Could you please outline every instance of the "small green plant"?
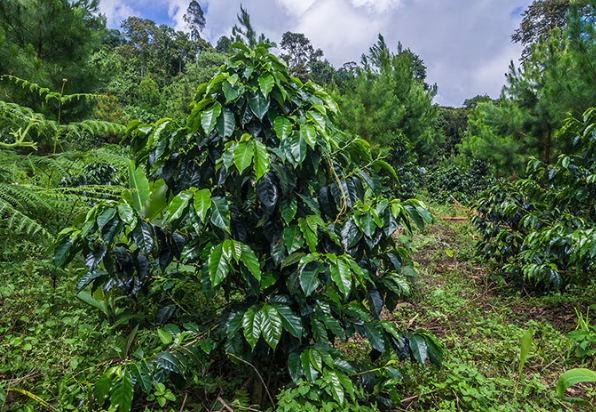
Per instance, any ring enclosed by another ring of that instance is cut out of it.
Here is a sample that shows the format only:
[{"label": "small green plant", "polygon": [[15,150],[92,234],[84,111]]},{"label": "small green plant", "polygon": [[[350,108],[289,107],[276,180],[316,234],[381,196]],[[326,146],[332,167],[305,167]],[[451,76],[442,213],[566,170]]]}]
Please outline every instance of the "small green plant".
[{"label": "small green plant", "polygon": [[518,378],[515,387],[513,398],[515,399],[518,389],[520,383],[522,378],[523,372],[523,368],[527,360],[528,356],[533,340],[534,330],[530,327],[523,335],[521,339],[521,343],[519,363],[519,369]]},{"label": "small green plant", "polygon": [[556,389],[558,397],[567,402],[578,405],[590,408],[594,411],[596,408],[593,403],[580,398],[572,398],[563,396],[566,390],[570,387],[578,383],[592,382],[596,382],[596,372],[583,368],[577,368],[568,371],[561,375],[559,378]]},{"label": "small green plant", "polygon": [[590,323],[589,314],[590,308],[588,308],[585,317],[576,308],[575,311],[578,319],[577,322],[577,329],[568,334],[569,338],[575,345],[570,349],[574,351],[576,357],[581,360],[588,360],[593,359],[596,354],[596,324],[592,325]]},{"label": "small green plant", "polygon": [[164,384],[158,382],[155,386],[153,393],[147,396],[147,401],[151,402],[153,401],[157,402],[162,409],[168,401],[176,402],[176,398],[170,389],[167,389]]}]

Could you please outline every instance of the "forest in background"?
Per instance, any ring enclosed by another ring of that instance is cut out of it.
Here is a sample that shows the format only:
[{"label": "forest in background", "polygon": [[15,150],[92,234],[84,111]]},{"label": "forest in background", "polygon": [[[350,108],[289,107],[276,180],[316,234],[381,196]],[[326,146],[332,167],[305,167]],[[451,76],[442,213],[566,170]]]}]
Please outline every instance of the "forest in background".
[{"label": "forest in background", "polygon": [[[595,374],[596,326],[591,322],[596,254],[596,158],[596,38],[594,1],[536,0],[529,6],[511,40],[525,46],[519,63],[512,62],[500,97],[472,96],[458,108],[433,105],[439,85],[427,84],[424,60],[411,49],[380,36],[358,61],[334,68],[302,33],[285,32],[281,39],[268,39],[253,29],[248,9],[241,7],[233,31],[212,45],[200,36],[206,22],[200,3],[191,0],[185,15],[186,33],[136,16],[123,20],[120,30],[107,30],[96,0],[0,2],[0,273],[8,280],[1,289],[0,409],[13,410],[346,410],[558,410],[593,407]],[[504,312],[509,305],[570,313],[573,319],[553,316],[549,324],[518,319],[523,314]],[[497,355],[474,338],[495,338],[505,349]],[[471,322],[490,306],[485,322],[472,327],[477,336],[467,335]],[[516,359],[520,371],[508,368],[504,353]],[[494,363],[479,367],[484,350]],[[513,317],[498,331],[503,316]],[[440,297],[450,287],[453,299]],[[460,319],[451,315],[465,307]]]}]

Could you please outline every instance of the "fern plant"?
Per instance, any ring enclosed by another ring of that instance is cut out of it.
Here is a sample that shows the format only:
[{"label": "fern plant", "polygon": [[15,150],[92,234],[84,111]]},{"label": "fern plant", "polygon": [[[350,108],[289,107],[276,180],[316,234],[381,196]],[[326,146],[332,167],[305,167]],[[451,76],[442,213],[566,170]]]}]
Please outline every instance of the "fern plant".
[{"label": "fern plant", "polygon": [[64,95],[64,89],[67,79],[63,79],[63,86],[60,92],[54,92],[35,83],[14,76],[4,75],[0,79],[11,81],[23,87],[45,99],[46,103],[55,102],[57,106],[56,120],[52,120],[40,113],[36,113],[32,109],[13,103],[0,101],[0,130],[6,140],[7,135],[14,135],[14,142],[0,142],[0,146],[9,147],[27,146],[37,149],[39,140],[46,141],[51,139],[53,147],[52,153],[56,153],[58,145],[62,142],[80,138],[87,134],[111,133],[121,136],[125,130],[124,126],[116,123],[93,119],[89,119],[78,122],[64,123],[62,119],[62,109],[65,104],[76,100],[87,99],[100,99],[106,97],[102,95],[82,93]]},{"label": "fern plant", "polygon": [[[0,101],[0,215],[0,231],[3,241],[0,247],[4,256],[14,254],[15,246],[25,236],[42,246],[54,240],[56,228],[68,223],[71,216],[90,206],[94,200],[119,197],[125,180],[122,176],[129,160],[126,152],[113,146],[84,152],[68,152],[56,153],[62,142],[104,133],[123,134],[124,126],[114,123],[92,119],[68,123],[63,121],[62,111],[64,104],[83,99],[98,99],[103,96],[91,94],[64,94],[65,78],[61,92],[56,92],[20,78],[12,76],[1,76],[1,80],[13,82],[42,97],[48,105],[57,104],[53,120],[43,114],[15,103]],[[89,178],[99,168],[108,168],[112,173],[108,176]],[[42,155],[47,151],[50,140],[52,144],[52,155]],[[22,149],[33,150],[38,153],[27,153]]]}]

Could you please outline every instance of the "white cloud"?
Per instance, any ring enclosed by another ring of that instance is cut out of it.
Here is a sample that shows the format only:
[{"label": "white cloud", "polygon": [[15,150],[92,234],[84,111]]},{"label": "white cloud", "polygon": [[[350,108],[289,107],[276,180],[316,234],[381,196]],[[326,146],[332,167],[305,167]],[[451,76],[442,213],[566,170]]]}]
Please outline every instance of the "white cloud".
[{"label": "white cloud", "polygon": [[293,0],[274,0],[279,4],[289,13],[294,16],[302,16],[313,4],[317,2],[317,0],[303,0],[299,1]]},{"label": "white cloud", "polygon": [[361,7],[365,6],[369,12],[380,13],[385,13],[391,9],[399,7],[401,4],[401,0],[351,0],[352,5],[356,7]]},{"label": "white cloud", "polygon": [[[494,97],[498,95],[510,60],[518,60],[520,48],[510,43],[510,36],[520,23],[519,10],[527,7],[533,0],[425,0],[198,0],[205,11],[206,27],[201,35],[214,45],[221,35],[229,35],[239,13],[241,2],[248,10],[254,27],[275,42],[280,42],[282,34],[287,31],[303,33],[310,39],[314,47],[322,49],[327,59],[337,68],[347,61],[357,61],[377,40],[377,34],[381,33],[393,51],[399,42],[420,56],[428,67],[428,82],[438,84],[439,92],[436,101],[441,104],[459,106],[468,98],[487,93]],[[107,15],[109,27],[119,27],[119,21],[129,15],[141,16],[139,10],[149,13],[150,19],[165,17],[170,25],[178,30],[186,28],[182,18],[190,0],[129,0],[126,4],[121,0],[101,0],[100,10]]]},{"label": "white cloud", "polygon": [[[99,3],[99,8],[100,12],[106,16],[108,25],[110,27],[120,27],[120,22],[130,16],[137,15],[139,13],[127,4],[122,2],[119,0],[104,0]],[[113,23],[118,22],[115,24]]]}]

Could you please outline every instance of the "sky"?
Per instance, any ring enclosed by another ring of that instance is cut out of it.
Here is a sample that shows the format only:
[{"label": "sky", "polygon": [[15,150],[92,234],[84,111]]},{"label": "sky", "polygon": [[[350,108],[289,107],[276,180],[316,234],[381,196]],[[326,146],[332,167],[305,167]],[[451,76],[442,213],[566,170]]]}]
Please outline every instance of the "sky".
[{"label": "sky", "polygon": [[[531,4],[532,0],[245,0],[241,2],[249,12],[253,26],[258,33],[264,33],[270,40],[279,44],[283,33],[287,31],[306,34],[315,48],[322,49],[325,57],[337,68],[350,61],[360,62],[360,58],[377,40],[379,33],[383,35],[389,47],[396,52],[398,42],[420,56],[427,67],[427,83],[438,84],[438,93],[434,100],[438,105],[460,107],[467,98],[487,94],[494,99],[499,96],[511,61],[518,65],[522,47],[511,42],[510,37],[521,21],[521,13]],[[159,24],[166,24],[178,30],[187,30],[182,18],[191,0],[100,0],[100,12],[106,15],[109,28],[120,28],[120,22],[131,15],[152,20]],[[205,13],[206,27],[200,35],[214,45],[222,35],[229,35],[240,10],[241,0],[198,0]]]}]

